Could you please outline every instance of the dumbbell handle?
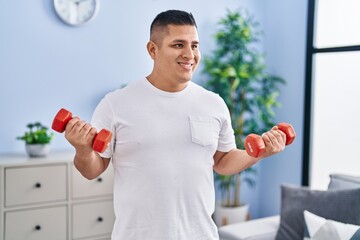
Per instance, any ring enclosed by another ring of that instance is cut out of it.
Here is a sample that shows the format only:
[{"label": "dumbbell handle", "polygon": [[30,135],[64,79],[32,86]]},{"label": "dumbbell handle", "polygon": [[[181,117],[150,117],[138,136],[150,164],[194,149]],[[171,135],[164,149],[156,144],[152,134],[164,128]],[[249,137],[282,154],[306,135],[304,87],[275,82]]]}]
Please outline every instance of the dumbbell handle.
[{"label": "dumbbell handle", "polygon": [[[106,129],[102,129],[99,133],[98,132],[94,138],[94,139],[92,148],[96,151],[100,153],[104,152],[110,142],[112,137],[112,133]],[[58,112],[55,117],[52,124],[52,129],[56,131],[61,133],[64,132],[67,124],[72,118],[72,113],[66,109],[62,108]]]},{"label": "dumbbell handle", "polygon": [[[265,149],[265,144],[261,136],[260,136],[256,134],[249,134],[246,138],[244,143],[246,151],[250,156],[254,157],[258,157],[262,155],[264,153]],[[290,145],[294,140],[296,136],[295,132],[291,124],[290,124],[283,122],[277,125],[278,129],[286,134],[286,141],[285,145]]]}]

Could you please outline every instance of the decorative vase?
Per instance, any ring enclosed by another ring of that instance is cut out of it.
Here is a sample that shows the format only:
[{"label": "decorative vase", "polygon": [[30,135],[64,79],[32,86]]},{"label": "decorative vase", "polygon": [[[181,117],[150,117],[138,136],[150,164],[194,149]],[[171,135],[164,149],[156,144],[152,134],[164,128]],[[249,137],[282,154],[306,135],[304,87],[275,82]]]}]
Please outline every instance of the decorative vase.
[{"label": "decorative vase", "polygon": [[26,144],[26,150],[27,154],[31,157],[44,157],[49,153],[50,149],[50,144]]},{"label": "decorative vase", "polygon": [[216,206],[214,214],[214,220],[216,224],[218,227],[230,224],[247,221],[249,217],[249,205],[247,204],[243,204],[243,205],[236,207],[226,207],[219,205]]}]

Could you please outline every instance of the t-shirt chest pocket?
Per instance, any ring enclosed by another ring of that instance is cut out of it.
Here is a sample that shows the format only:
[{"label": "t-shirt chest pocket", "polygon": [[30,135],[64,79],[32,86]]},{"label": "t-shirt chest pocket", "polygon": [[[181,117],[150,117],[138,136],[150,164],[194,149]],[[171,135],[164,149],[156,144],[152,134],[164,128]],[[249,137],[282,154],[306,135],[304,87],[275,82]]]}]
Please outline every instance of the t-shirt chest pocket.
[{"label": "t-shirt chest pocket", "polygon": [[189,116],[190,125],[191,131],[191,136],[192,142],[193,142],[205,147],[210,145],[214,142],[213,123],[213,119],[210,117],[193,116]]}]

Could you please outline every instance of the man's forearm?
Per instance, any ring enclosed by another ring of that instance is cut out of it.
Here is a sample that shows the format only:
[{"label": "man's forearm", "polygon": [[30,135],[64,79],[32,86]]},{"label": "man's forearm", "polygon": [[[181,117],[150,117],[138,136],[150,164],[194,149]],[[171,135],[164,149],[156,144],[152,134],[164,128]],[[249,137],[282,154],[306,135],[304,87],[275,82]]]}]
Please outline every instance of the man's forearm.
[{"label": "man's forearm", "polygon": [[246,169],[261,160],[261,158],[254,158],[248,155],[245,150],[235,149],[234,149],[230,151],[221,156],[221,158],[216,161],[214,168],[214,170],[218,173],[222,175],[230,175],[238,173]]},{"label": "man's forearm", "polygon": [[74,158],[74,164],[75,166],[82,175],[86,178],[90,180],[95,178],[97,177],[104,172],[107,167],[108,163],[107,161],[100,157],[100,156],[97,152],[93,151],[89,152],[84,152],[76,151],[76,154]]},{"label": "man's forearm", "polygon": [[261,160],[267,157],[271,156],[280,152],[284,150],[285,146],[286,137],[285,133],[280,130],[275,125],[269,132],[263,133],[261,137],[264,142],[265,146],[265,150],[260,156],[256,158],[252,157],[244,150],[234,149],[228,152],[221,152],[217,151],[214,156],[214,170],[222,175],[229,175],[238,173],[246,169]]}]

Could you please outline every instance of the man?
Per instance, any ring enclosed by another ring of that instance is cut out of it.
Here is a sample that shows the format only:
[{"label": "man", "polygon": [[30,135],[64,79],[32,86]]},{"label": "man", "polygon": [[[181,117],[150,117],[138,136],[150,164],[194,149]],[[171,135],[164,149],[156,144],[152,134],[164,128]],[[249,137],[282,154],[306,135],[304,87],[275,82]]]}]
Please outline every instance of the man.
[{"label": "man", "polygon": [[[92,122],[94,127],[75,117],[67,124],[65,136],[76,149],[74,163],[77,169],[88,179],[96,178],[106,169],[111,158],[115,170],[114,189],[114,206],[116,218],[112,235],[112,240],[218,240],[217,228],[211,218],[215,203],[213,179],[213,169],[220,174],[232,174],[240,172],[263,158],[284,150],[286,135],[275,127],[262,136],[266,146],[266,152],[259,158],[251,158],[244,150],[236,149],[235,140],[229,113],[223,100],[216,94],[210,92],[190,81],[200,61],[199,42],[196,23],[192,15],[184,11],[170,10],[159,14],[151,24],[150,39],[147,45],[147,50],[154,63],[153,69],[150,75],[123,88],[107,94],[95,110]],[[93,127],[98,129],[105,128],[113,131],[113,139],[107,150],[101,154],[94,152],[90,146],[97,130]]]}]

